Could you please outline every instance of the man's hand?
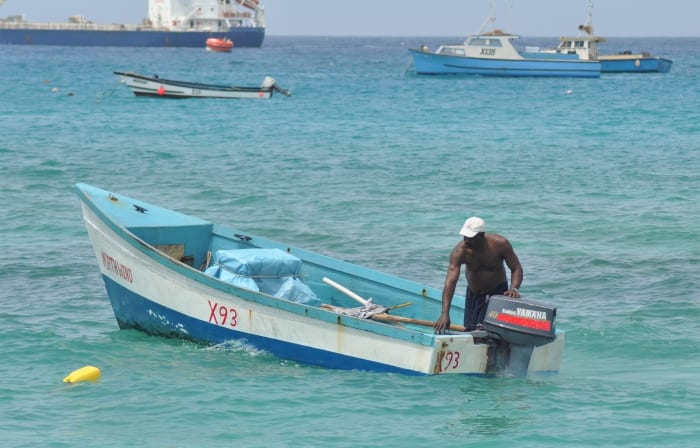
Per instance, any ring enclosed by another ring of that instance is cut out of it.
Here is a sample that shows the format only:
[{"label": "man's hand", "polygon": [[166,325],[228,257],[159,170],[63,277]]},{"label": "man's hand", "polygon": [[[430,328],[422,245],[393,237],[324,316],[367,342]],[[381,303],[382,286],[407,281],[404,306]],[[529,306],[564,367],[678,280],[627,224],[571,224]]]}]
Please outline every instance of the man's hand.
[{"label": "man's hand", "polygon": [[436,322],[434,326],[435,334],[444,334],[445,330],[446,329],[450,328],[450,319],[449,314],[441,314],[440,319]]},{"label": "man's hand", "polygon": [[516,289],[510,289],[504,292],[505,297],[506,296],[514,298],[520,298],[521,296],[518,290]]}]

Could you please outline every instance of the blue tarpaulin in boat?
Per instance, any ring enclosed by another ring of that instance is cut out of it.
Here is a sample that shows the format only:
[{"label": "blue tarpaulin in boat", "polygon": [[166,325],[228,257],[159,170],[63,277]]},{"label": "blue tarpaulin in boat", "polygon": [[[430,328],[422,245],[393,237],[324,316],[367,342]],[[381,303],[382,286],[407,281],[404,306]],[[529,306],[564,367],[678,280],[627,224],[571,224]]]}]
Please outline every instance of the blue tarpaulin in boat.
[{"label": "blue tarpaulin in boat", "polygon": [[239,249],[237,250],[220,250],[216,252],[212,265],[205,273],[226,282],[245,289],[261,292],[291,301],[312,305],[320,305],[320,300],[310,288],[300,280],[302,261],[298,258],[288,253],[278,249]]}]

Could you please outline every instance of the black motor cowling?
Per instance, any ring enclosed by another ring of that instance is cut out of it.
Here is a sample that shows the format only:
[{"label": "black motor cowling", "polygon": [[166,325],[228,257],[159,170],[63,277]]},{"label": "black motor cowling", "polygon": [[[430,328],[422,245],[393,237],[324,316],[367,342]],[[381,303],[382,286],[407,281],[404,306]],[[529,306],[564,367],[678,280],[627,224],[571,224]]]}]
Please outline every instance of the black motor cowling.
[{"label": "black motor cowling", "polygon": [[484,329],[495,334],[499,338],[509,344],[523,346],[530,346],[535,347],[552,342],[555,338],[555,326],[556,308],[545,304],[502,296],[491,296],[488,303],[486,314],[483,324]]}]

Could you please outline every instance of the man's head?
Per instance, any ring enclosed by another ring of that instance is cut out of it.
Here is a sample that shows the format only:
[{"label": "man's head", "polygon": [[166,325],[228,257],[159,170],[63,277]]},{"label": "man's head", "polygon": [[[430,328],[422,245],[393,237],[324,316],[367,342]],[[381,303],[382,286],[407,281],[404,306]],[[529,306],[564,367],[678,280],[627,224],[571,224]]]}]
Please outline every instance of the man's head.
[{"label": "man's head", "polygon": [[459,234],[467,238],[474,238],[477,234],[485,232],[485,223],[482,218],[476,217],[469,217],[465,222]]},{"label": "man's head", "polygon": [[475,217],[471,217],[466,220],[460,232],[463,237],[463,241],[465,246],[475,249],[481,246],[484,239],[485,231],[485,223],[481,218]]}]

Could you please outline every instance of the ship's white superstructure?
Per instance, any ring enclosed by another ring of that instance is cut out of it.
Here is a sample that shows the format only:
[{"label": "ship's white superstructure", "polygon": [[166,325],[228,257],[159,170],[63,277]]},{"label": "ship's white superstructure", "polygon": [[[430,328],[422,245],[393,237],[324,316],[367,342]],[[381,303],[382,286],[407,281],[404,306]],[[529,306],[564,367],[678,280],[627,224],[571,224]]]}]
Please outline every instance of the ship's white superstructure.
[{"label": "ship's white superstructure", "polygon": [[264,7],[259,5],[259,0],[149,0],[149,12],[148,25],[158,28],[167,28],[177,31],[202,31],[225,32],[231,28],[246,27],[260,27],[265,28],[265,20]]},{"label": "ship's white superstructure", "polygon": [[[15,14],[4,18],[0,17],[0,44],[27,45],[85,46],[141,47],[203,47],[208,38],[215,37],[234,41],[237,48],[244,47],[258,48],[262,46],[266,32],[265,10],[258,0],[148,0],[148,15],[138,24],[111,23],[99,24],[82,15],[71,15],[66,22],[31,22],[26,20],[24,14]],[[1,6],[5,0],[0,0]]]}]

